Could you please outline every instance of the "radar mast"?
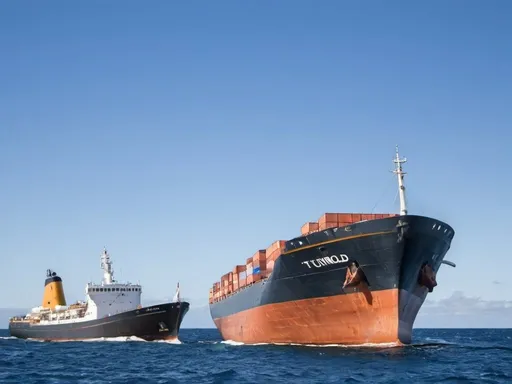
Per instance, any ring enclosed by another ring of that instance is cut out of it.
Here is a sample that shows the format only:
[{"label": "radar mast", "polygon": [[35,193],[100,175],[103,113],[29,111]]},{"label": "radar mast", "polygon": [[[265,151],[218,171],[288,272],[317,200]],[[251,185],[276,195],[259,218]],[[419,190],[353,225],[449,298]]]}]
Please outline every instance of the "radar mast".
[{"label": "radar mast", "polygon": [[114,278],[114,272],[112,264],[112,262],[108,253],[107,252],[106,248],[104,248],[104,250],[101,256],[101,268],[102,268],[104,272],[103,279],[103,284],[111,284],[115,281]]},{"label": "radar mast", "polygon": [[404,163],[408,160],[404,157],[403,159],[400,158],[399,153],[398,145],[396,145],[396,156],[393,161],[396,165],[395,170],[391,172],[396,173],[398,180],[399,195],[400,203],[400,215],[407,215],[408,211],[407,208],[405,192],[406,189],[403,182],[404,176],[407,172],[403,172],[402,163]]}]

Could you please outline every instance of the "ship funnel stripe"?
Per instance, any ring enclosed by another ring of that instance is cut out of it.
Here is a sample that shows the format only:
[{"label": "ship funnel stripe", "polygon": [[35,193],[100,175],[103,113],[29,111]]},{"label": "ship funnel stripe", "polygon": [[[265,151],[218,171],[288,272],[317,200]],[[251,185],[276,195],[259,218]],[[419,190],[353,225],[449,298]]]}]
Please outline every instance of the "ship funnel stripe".
[{"label": "ship funnel stripe", "polygon": [[45,286],[46,286],[51,283],[56,282],[62,282],[62,279],[58,276],[54,276],[47,278],[45,281]]}]

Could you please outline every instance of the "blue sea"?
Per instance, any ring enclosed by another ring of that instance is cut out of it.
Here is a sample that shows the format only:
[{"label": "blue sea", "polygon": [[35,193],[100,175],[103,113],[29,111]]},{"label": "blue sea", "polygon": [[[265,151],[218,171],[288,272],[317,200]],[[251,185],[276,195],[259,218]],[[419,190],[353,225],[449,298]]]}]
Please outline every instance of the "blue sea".
[{"label": "blue sea", "polygon": [[223,342],[216,329],[181,329],[180,343],[148,342],[124,338],[83,342],[49,342],[27,341],[9,338],[7,330],[0,330],[0,383],[7,383],[197,383],[428,383],[512,383],[512,329],[418,329],[414,331],[414,344],[406,347],[310,347],[263,345],[250,346],[227,342]]}]

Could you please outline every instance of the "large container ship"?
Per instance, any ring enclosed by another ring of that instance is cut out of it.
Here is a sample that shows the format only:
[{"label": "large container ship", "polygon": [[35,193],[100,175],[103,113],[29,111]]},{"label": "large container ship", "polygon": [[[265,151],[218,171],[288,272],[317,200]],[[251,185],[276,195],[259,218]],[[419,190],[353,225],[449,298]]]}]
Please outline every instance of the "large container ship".
[{"label": "large container ship", "polygon": [[88,283],[85,288],[86,302],[79,301],[67,306],[61,277],[51,270],[47,270],[42,305],[34,308],[28,314],[11,318],[9,322],[9,331],[12,337],[49,341],[80,340],[101,338],[130,337],[134,336],[148,341],[159,340],[174,341],[178,340],[180,327],[185,315],[189,309],[189,303],[180,299],[180,288],[178,284],[173,301],[145,307],[141,307],[141,298],[142,288],[140,284],[120,283],[114,279],[114,272],[111,259],[105,248],[101,256],[101,267],[103,271],[103,279],[100,284]]},{"label": "large container ship", "polygon": [[407,160],[400,158],[397,146],[394,172],[397,176],[400,202],[400,213],[365,214],[361,213],[324,213],[317,222],[308,222],[302,226],[301,235],[293,239],[276,241],[267,248],[259,250],[243,264],[222,276],[210,289],[209,302],[211,316],[224,340],[231,340],[248,344],[261,343],[307,344],[321,345],[336,344],[352,345],[393,343],[397,345],[410,344],[414,321],[427,295],[437,286],[436,274],[442,264],[456,265],[444,259],[454,236],[454,229],[448,224],[434,218],[409,214],[406,205],[403,164]]}]

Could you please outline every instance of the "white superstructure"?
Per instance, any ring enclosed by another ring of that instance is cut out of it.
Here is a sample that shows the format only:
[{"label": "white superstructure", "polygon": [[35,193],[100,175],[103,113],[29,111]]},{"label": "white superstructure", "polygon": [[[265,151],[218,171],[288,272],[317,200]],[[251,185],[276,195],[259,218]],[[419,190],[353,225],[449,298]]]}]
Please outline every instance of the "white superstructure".
[{"label": "white superstructure", "polygon": [[101,256],[101,267],[104,273],[102,283],[96,284],[91,282],[87,284],[85,289],[87,310],[84,317],[88,320],[101,318],[128,311],[135,309],[141,306],[141,296],[142,288],[139,284],[123,283],[117,282],[114,278],[114,271],[110,257],[105,248]]}]

